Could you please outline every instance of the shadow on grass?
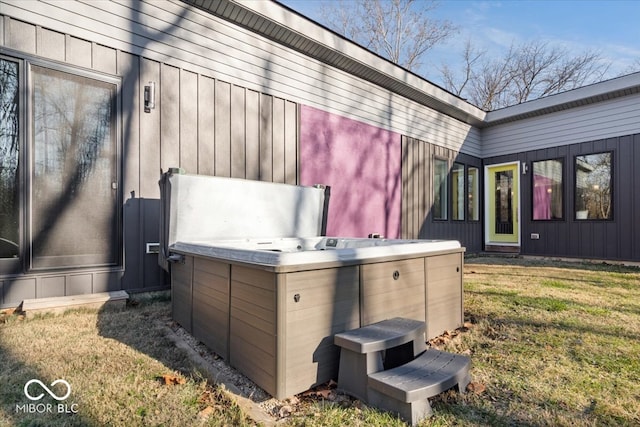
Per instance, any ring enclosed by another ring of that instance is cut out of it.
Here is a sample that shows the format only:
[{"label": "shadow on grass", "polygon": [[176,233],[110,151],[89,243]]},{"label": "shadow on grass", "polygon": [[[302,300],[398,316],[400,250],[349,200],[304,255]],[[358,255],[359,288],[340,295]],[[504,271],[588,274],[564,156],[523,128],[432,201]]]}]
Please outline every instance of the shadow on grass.
[{"label": "shadow on grass", "polygon": [[168,291],[148,294],[133,294],[124,310],[103,310],[99,313],[97,325],[100,336],[113,339],[134,349],[160,362],[168,368],[191,378],[201,378],[202,374],[185,353],[177,348],[173,342],[167,337],[163,326],[169,327],[172,322],[170,315],[170,295]]},{"label": "shadow on grass", "polygon": [[[30,348],[13,348],[9,346],[3,336],[3,328],[14,327],[9,323],[16,321],[17,315],[12,319],[5,319],[9,324],[0,323],[0,425],[27,426],[102,426],[99,422],[83,411],[83,401],[74,390],[74,383],[70,383],[71,388],[69,398],[58,400],[53,397],[37,383],[30,383],[25,393],[25,386],[32,380],[37,380],[41,382],[54,394],[58,397],[62,397],[67,393],[67,388],[63,384],[51,385],[56,381],[64,378],[47,374],[37,367],[27,363],[19,357],[24,352],[34,351]],[[54,342],[51,346],[52,353],[57,350]]]}]

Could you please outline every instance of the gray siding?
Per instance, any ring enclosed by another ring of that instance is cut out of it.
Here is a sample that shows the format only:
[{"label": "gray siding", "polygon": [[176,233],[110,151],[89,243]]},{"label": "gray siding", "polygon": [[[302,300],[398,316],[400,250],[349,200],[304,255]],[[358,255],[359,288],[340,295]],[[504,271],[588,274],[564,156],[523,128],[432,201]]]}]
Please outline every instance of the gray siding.
[{"label": "gray siding", "polygon": [[[473,155],[480,156],[480,132],[473,127],[346,73],[326,65],[180,1],[64,2],[30,2],[10,1],[3,5],[4,13],[81,39],[146,57],[155,61],[210,76],[256,91],[308,105],[400,133],[405,134]],[[80,53],[79,59],[90,60]]]},{"label": "gray siding", "polygon": [[505,124],[487,127],[482,130],[482,157],[491,157],[533,150],[550,148],[560,145],[567,145],[607,138],[633,134],[640,132],[640,94],[633,94],[628,96],[544,115]]},{"label": "gray siding", "polygon": [[[556,221],[533,221],[532,194],[532,173],[521,175],[521,220],[522,232],[521,253],[526,255],[587,258],[609,260],[625,260],[640,261],[640,198],[637,193],[640,186],[640,173],[637,167],[640,161],[640,134],[635,134],[525,152],[514,155],[499,156],[485,159],[486,165],[518,160],[527,163],[531,172],[531,162],[559,158],[564,160],[564,219]],[[609,221],[575,221],[574,216],[575,172],[574,167],[575,156],[602,152],[611,151],[613,155],[613,219]],[[530,238],[531,233],[539,233],[540,239],[535,241]]]},{"label": "gray siding", "polygon": [[[476,157],[464,154],[416,139],[402,136],[402,205],[401,234],[403,238],[447,239],[459,240],[468,252],[477,252],[482,250],[482,213],[479,221],[434,220],[431,211],[433,203],[433,158],[448,159],[450,169],[455,161],[470,166],[478,167],[481,173],[481,160]],[[447,210],[451,213],[451,205]],[[480,190],[483,188],[480,182]],[[451,196],[448,201],[451,204]]]},{"label": "gray siding", "polygon": [[[100,292],[107,290],[151,290],[167,287],[169,278],[159,269],[156,254],[146,254],[146,243],[158,242],[159,194],[158,181],[161,169],[177,166],[185,168],[187,172],[283,182],[294,184],[298,182],[298,116],[296,103],[235,85],[192,70],[151,59],[4,16],[1,25],[4,53],[18,57],[25,53],[118,76],[122,79],[122,156],[124,252],[124,268],[91,270],[79,275],[72,270],[0,277],[0,306],[17,306],[23,299]],[[156,82],[156,108],[149,113],[144,112],[142,103],[144,87],[150,81]],[[33,2],[16,2],[12,7],[2,4],[2,12],[20,12],[28,18],[51,20],[14,7],[29,4],[31,9],[55,7]],[[88,13],[87,5],[79,5],[78,13]],[[89,18],[81,17],[79,23]]]}]

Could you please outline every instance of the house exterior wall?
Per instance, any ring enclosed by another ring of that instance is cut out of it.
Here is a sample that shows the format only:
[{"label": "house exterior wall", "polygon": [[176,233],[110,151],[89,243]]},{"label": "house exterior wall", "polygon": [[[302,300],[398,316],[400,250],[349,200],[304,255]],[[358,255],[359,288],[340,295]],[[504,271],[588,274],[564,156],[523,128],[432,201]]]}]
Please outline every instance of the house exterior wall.
[{"label": "house exterior wall", "polygon": [[[488,165],[516,161],[520,161],[528,166],[528,172],[520,175],[521,215],[522,239],[520,253],[526,255],[557,257],[570,257],[612,260],[640,261],[640,198],[637,193],[640,186],[640,174],[637,167],[640,161],[640,133],[630,135],[618,136],[579,143],[558,145],[542,149],[525,151],[520,153],[484,158],[484,164]],[[576,183],[575,156],[611,151],[612,155],[612,202],[613,218],[609,220],[575,220],[575,187]],[[564,163],[563,182],[563,206],[564,218],[560,220],[533,220],[533,204],[534,194],[532,161],[559,159]],[[539,239],[531,239],[531,233],[539,234]]]},{"label": "house exterior wall", "polygon": [[18,0],[3,2],[3,11],[8,15],[106,46],[140,55],[155,61],[187,69],[195,73],[211,76],[256,91],[287,99],[395,132],[431,141],[435,144],[474,155],[480,155],[480,133],[478,129],[398,95],[276,43],[201,10],[176,0],[163,1],[87,2],[22,2]]},{"label": "house exterior wall", "polygon": [[634,134],[640,132],[640,93],[595,103],[509,123],[485,127],[482,131],[482,158],[489,158],[501,155],[548,148]]},{"label": "house exterior wall", "polygon": [[[449,214],[447,220],[438,220],[433,218],[432,209],[434,198],[433,182],[434,176],[433,165],[434,159],[446,159],[450,170],[455,163],[465,164],[465,171],[469,167],[475,167],[481,170],[482,160],[476,157],[461,153],[420,140],[402,136],[402,207],[401,234],[402,238],[441,239],[458,239],[468,252],[478,252],[482,250],[482,215],[475,221],[469,219],[467,214],[464,220],[453,220]],[[451,212],[452,197],[449,197],[447,211]],[[478,182],[478,188],[482,189],[482,182]],[[482,203],[477,206],[482,213]],[[449,181],[449,191],[451,187],[451,181]]]},{"label": "house exterior wall", "polygon": [[360,122],[303,105],[300,109],[300,181],[302,185],[324,184],[331,186],[331,192],[327,230],[327,236],[366,237],[372,233],[378,233],[390,238],[399,238],[400,232],[401,175],[400,135]]},{"label": "house exterior wall", "polygon": [[[298,112],[296,103],[219,79],[215,72],[187,63],[163,62],[163,55],[152,59],[138,53],[152,53],[154,43],[131,45],[100,35],[100,28],[75,30],[72,35],[47,28],[43,24],[55,24],[51,16],[90,26],[87,16],[99,16],[105,21],[120,19],[97,9],[106,5],[101,2],[93,2],[90,10],[80,3],[74,12],[56,12],[57,5],[73,8],[77,5],[57,2],[53,6],[34,2],[16,2],[9,5],[2,3],[2,12],[18,15],[20,19],[8,15],[0,16],[0,54],[17,59],[36,58],[71,67],[119,78],[120,84],[122,144],[120,157],[124,256],[123,265],[115,268],[81,268],[33,272],[24,269],[24,260],[18,270],[0,272],[0,307],[15,306],[25,299],[92,293],[115,290],[143,291],[164,288],[169,280],[158,266],[157,255],[146,253],[146,244],[158,242],[159,191],[158,184],[161,169],[178,166],[185,168],[187,172],[291,183],[298,183]],[[143,107],[144,85],[152,81],[156,83],[156,108],[145,114]],[[106,42],[114,42],[112,46],[96,43],[97,39]],[[69,25],[60,23],[59,27],[74,29]],[[145,22],[144,15],[136,17]],[[21,144],[28,143],[23,137]]]}]

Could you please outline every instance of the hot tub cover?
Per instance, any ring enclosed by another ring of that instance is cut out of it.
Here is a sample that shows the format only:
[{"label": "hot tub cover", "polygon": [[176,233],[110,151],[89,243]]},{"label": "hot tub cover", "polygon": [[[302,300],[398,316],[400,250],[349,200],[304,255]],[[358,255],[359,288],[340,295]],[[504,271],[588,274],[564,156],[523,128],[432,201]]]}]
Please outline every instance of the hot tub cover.
[{"label": "hot tub cover", "polygon": [[171,247],[178,242],[210,241],[255,238],[267,238],[312,237],[326,235],[326,219],[329,197],[329,187],[321,185],[313,186],[300,186],[232,178],[176,173],[180,169],[172,169],[161,177],[160,183],[161,195],[161,224],[159,264],[168,271],[167,260]]}]

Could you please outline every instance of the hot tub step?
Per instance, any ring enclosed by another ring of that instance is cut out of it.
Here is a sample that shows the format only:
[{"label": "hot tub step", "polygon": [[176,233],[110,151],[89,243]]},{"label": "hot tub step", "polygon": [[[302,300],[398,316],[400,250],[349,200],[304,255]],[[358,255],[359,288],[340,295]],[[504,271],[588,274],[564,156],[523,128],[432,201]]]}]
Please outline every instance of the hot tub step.
[{"label": "hot tub step", "polygon": [[341,347],[338,380],[338,388],[342,391],[367,402],[367,375],[376,372],[394,367],[412,360],[426,348],[424,335],[425,327],[425,322],[416,320],[396,317],[359,328],[336,334],[334,338],[334,343]]},{"label": "hot tub step", "polygon": [[389,370],[368,374],[368,404],[397,414],[402,418],[414,425],[431,414],[431,408],[427,399],[456,386],[460,392],[464,392],[470,380],[469,370],[471,362],[469,357],[457,354],[432,349],[428,349],[413,361]]}]

